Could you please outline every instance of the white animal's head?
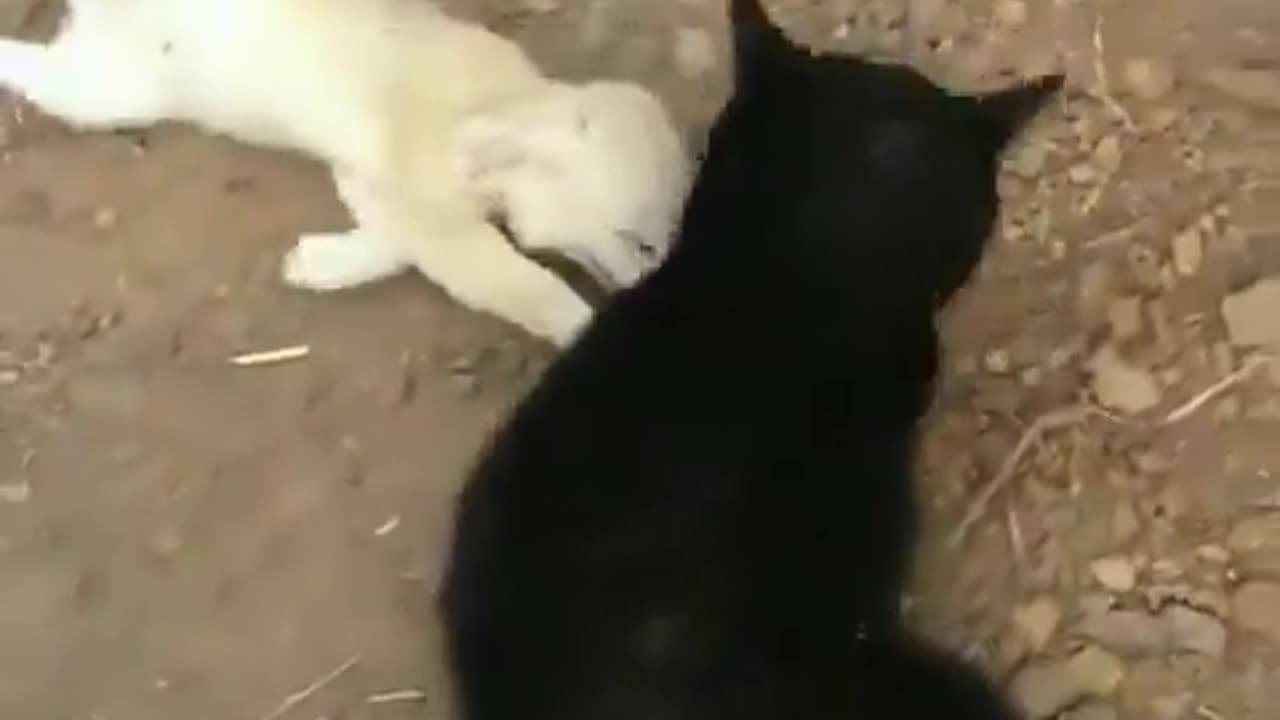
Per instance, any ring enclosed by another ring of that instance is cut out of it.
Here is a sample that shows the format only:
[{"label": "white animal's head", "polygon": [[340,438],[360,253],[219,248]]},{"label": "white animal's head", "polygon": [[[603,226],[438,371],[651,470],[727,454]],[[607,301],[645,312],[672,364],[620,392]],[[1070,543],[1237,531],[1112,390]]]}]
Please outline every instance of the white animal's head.
[{"label": "white animal's head", "polygon": [[690,179],[685,149],[661,100],[636,84],[602,81],[581,85],[550,83],[545,92],[465,119],[460,129],[461,161],[472,188],[506,224],[518,246],[531,251],[548,251],[560,254],[579,265],[609,290],[630,286],[662,260],[668,251]]}]

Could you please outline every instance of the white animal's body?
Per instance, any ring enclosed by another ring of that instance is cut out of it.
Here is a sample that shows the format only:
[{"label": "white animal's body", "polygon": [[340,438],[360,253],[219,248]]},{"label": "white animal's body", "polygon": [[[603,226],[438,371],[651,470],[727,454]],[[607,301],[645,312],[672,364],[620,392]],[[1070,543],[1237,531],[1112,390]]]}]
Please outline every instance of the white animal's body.
[{"label": "white animal's body", "polygon": [[284,261],[283,277],[292,286],[322,291],[354,287],[414,266],[466,306],[495,314],[555,343],[566,343],[590,317],[590,308],[561,279],[516,250],[490,219],[502,215],[516,243],[526,250],[554,250],[576,261],[609,287],[629,286],[663,256],[686,189],[686,156],[665,109],[653,95],[633,84],[604,81],[572,86],[545,78],[516,44],[478,25],[450,17],[428,0],[69,0],[69,14],[56,38],[47,45],[0,39],[0,85],[18,93],[44,111],[80,129],[140,128],[165,120],[186,121],[249,143],[298,151],[326,160],[356,227],[348,232],[303,235]]}]

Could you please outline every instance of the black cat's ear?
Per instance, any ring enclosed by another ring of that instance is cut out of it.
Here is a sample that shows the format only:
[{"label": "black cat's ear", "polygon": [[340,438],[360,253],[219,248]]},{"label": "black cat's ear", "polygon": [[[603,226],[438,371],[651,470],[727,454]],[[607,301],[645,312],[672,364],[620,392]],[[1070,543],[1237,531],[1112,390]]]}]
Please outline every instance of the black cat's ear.
[{"label": "black cat's ear", "polygon": [[770,19],[760,0],[730,0],[731,35],[733,47],[733,54],[737,71],[741,75],[767,56],[771,50],[776,50],[780,43],[785,46],[786,38]]},{"label": "black cat's ear", "polygon": [[1043,76],[1016,86],[977,97],[979,110],[984,120],[993,130],[999,143],[1003,145],[1013,139],[1035,117],[1064,85],[1064,75]]}]

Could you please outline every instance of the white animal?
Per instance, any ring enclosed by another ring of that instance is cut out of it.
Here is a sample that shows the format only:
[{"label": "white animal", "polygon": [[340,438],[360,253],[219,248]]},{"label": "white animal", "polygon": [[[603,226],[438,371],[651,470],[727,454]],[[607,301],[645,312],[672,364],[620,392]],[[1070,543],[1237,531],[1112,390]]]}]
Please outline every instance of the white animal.
[{"label": "white animal", "polygon": [[600,81],[573,86],[546,78],[515,43],[472,23],[453,18],[427,0],[69,0],[69,13],[55,39],[47,45],[0,38],[0,84],[78,129],[140,128],[165,120],[183,121],[254,144],[300,151],[329,162],[339,195],[355,220],[351,231],[302,235],[283,263],[283,278],[291,286],[321,291],[353,287],[415,267],[467,307],[492,313],[560,345],[570,340],[591,316],[590,307],[559,278],[518,251],[492,221],[503,220],[521,249],[556,251],[581,264],[609,289],[632,284],[664,255],[686,190],[688,171],[684,149],[660,100],[636,84]]}]

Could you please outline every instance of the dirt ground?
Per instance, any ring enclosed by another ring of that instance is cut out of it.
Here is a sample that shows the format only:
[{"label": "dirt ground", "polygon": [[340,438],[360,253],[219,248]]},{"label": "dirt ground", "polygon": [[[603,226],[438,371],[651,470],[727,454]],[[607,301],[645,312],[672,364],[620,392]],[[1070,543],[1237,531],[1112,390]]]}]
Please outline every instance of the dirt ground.
[{"label": "dirt ground", "polygon": [[[30,720],[389,720],[447,715],[431,602],[454,495],[477,444],[544,366],[549,352],[495,321],[464,311],[416,276],[323,298],[287,290],[277,281],[277,261],[296,233],[345,223],[320,167],[170,126],[141,136],[77,136],[6,97],[0,163],[0,718]],[[929,532],[910,608],[923,630],[985,662],[1036,718],[1165,720],[1275,718],[1280,689],[1280,377],[1263,353],[1280,339],[1280,217],[1280,8],[1271,0],[918,0],[911,4],[862,0],[778,0],[776,16],[797,35],[823,47],[857,49],[909,60],[956,88],[987,87],[1064,66],[1073,88],[1010,157],[1004,183],[1007,213],[981,277],[947,318],[948,373],[922,461]],[[525,44],[555,74],[632,76],[660,90],[695,138],[725,93],[721,0],[457,0],[452,6]],[[32,0],[4,0],[0,31],[28,35],[45,33],[60,10]],[[234,353],[308,344],[309,357],[272,367],[232,367]]]}]

